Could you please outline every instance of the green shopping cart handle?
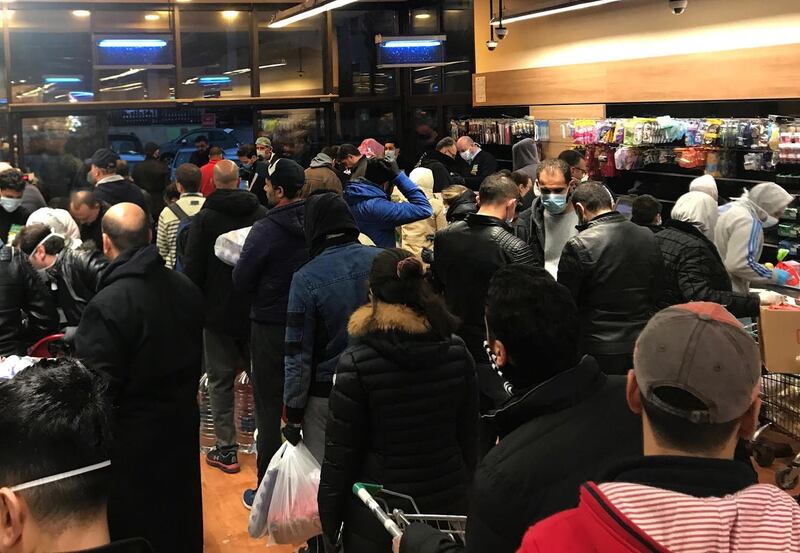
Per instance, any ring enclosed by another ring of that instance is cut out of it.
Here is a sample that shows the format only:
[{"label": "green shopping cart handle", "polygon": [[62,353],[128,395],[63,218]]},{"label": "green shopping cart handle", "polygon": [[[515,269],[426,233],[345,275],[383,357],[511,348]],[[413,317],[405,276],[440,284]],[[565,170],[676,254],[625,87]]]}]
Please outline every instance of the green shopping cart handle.
[{"label": "green shopping cart handle", "polygon": [[383,489],[383,485],[376,484],[357,482],[353,485],[352,490],[355,495],[358,495],[358,492],[362,489],[364,489],[371,494],[375,494],[381,492]]}]

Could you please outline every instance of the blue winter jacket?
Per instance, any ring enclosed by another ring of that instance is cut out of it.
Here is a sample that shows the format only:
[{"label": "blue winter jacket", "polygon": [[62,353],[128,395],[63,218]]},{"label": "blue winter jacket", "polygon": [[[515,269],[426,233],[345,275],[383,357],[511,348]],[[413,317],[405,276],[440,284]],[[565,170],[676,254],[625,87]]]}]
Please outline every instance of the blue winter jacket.
[{"label": "blue winter jacket", "polygon": [[346,347],[348,340],[347,326],[350,317],[355,310],[368,302],[368,276],[374,259],[381,249],[356,243],[329,247],[300,268],[293,276],[289,294],[285,347],[285,372],[284,399],[289,420],[293,422],[300,420],[309,395],[317,397],[328,397],[339,356]]},{"label": "blue winter jacket", "polygon": [[376,245],[382,248],[394,247],[396,243],[395,234],[396,227],[426,219],[432,215],[432,208],[424,192],[413,183],[404,173],[400,173],[393,182],[408,202],[399,203],[391,201],[390,196],[379,186],[362,177],[348,183],[344,191],[344,197],[362,233],[370,237]]}]

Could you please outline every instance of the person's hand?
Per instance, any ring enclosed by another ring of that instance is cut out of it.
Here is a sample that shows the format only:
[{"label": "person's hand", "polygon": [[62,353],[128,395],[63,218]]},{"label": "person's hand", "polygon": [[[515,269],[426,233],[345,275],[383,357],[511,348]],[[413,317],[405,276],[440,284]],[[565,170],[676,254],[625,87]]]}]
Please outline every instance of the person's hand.
[{"label": "person's hand", "polygon": [[393,553],[399,553],[400,551],[400,547],[402,536],[398,536],[393,538],[393,545],[392,547]]},{"label": "person's hand", "polygon": [[767,290],[759,292],[760,305],[765,306],[770,305],[774,305],[783,303],[785,299],[784,295],[771,291],[765,291]]},{"label": "person's hand", "polygon": [[[374,158],[368,161],[379,169],[383,175],[384,182],[393,181],[401,172],[396,162],[387,160],[382,158]],[[381,182],[376,184],[382,184]]]},{"label": "person's hand", "polygon": [[78,326],[70,326],[65,328],[64,332],[64,336],[62,340],[66,343],[73,344],[76,338]]},{"label": "person's hand", "polygon": [[282,433],[286,440],[293,446],[297,446],[301,440],[301,435],[302,425],[297,423],[288,423],[282,428]]},{"label": "person's hand", "polygon": [[784,270],[780,269],[773,269],[771,280],[776,283],[780,285],[785,285],[788,281],[790,277],[790,273]]}]

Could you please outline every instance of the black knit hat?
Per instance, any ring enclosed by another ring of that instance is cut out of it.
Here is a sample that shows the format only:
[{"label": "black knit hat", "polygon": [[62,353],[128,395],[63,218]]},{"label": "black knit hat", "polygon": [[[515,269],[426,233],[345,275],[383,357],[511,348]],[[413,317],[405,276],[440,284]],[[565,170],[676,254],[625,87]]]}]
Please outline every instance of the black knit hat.
[{"label": "black knit hat", "polygon": [[332,235],[344,235],[348,237],[357,237],[360,232],[355,220],[342,196],[334,192],[321,190],[312,194],[306,201],[304,227],[306,242],[312,252],[312,258],[314,253],[326,239]]},{"label": "black knit hat", "polygon": [[303,168],[293,160],[284,158],[280,158],[268,168],[268,178],[274,188],[281,187],[290,197],[294,197],[297,193],[305,185],[305,176]]},{"label": "black knit hat", "polygon": [[96,150],[91,159],[91,163],[101,169],[108,170],[116,167],[116,163],[120,158],[118,154],[112,150],[107,148]]}]

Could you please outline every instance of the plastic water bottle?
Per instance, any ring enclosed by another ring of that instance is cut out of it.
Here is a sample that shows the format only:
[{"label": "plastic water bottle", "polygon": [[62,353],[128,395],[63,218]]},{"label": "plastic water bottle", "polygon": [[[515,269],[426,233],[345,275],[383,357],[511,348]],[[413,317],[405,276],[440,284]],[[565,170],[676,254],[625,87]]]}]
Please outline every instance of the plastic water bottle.
[{"label": "plastic water bottle", "polygon": [[204,373],[199,382],[198,398],[198,402],[200,418],[200,425],[199,436],[201,453],[207,453],[216,446],[216,438],[209,390],[208,387],[208,375]]},{"label": "plastic water bottle", "polygon": [[256,429],[255,412],[252,384],[248,375],[244,371],[237,376],[235,383],[235,415],[236,437],[240,453],[249,454],[254,453],[255,447],[254,433]]}]

